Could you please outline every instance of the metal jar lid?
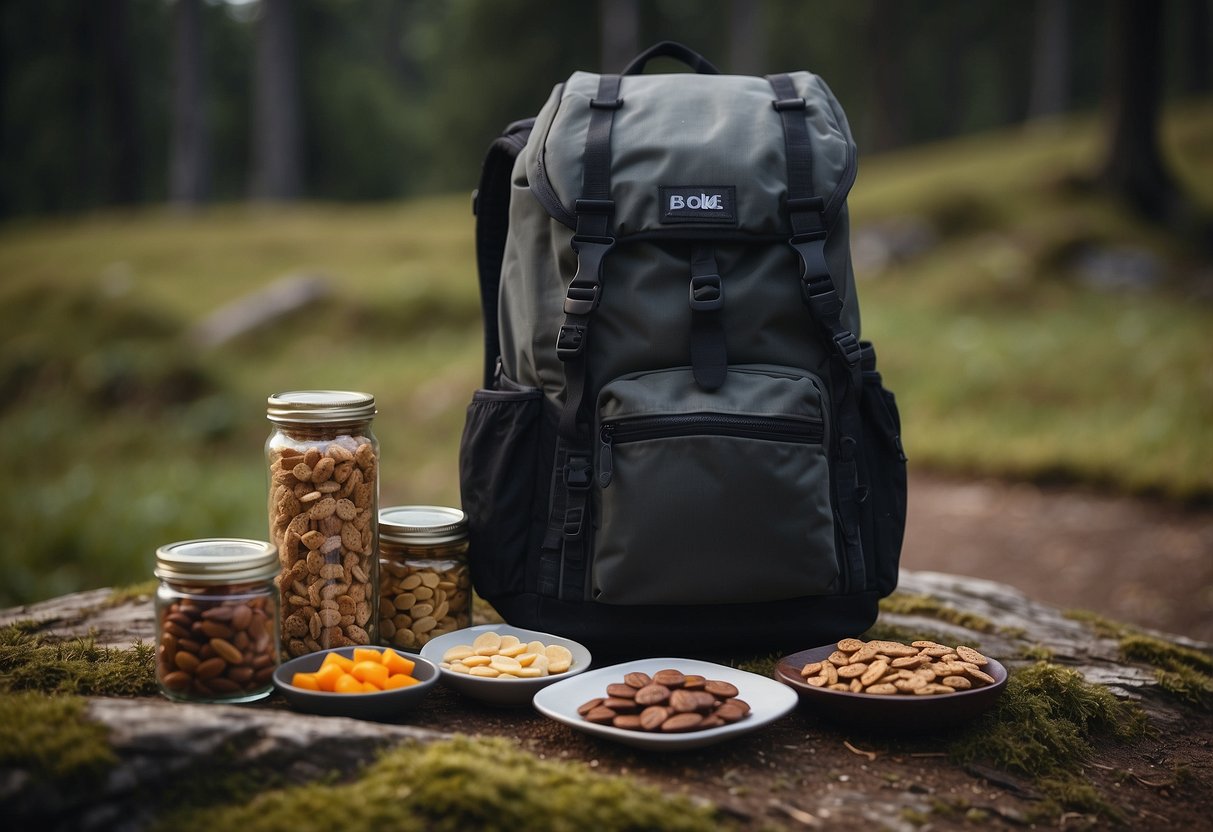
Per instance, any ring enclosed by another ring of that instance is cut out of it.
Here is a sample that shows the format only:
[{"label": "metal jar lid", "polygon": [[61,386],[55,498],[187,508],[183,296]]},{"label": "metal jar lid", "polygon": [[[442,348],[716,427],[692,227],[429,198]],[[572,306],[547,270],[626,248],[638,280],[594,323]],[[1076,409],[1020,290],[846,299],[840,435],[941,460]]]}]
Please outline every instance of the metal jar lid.
[{"label": "metal jar lid", "polygon": [[379,511],[379,534],[381,539],[400,544],[431,545],[454,542],[466,538],[468,529],[467,518],[463,511],[449,507],[420,505],[416,506],[397,506],[384,508]]},{"label": "metal jar lid", "polygon": [[277,424],[337,424],[367,422],[377,414],[375,396],[363,392],[331,390],[305,390],[275,393],[267,398],[267,419]]},{"label": "metal jar lid", "polygon": [[209,538],[172,543],[157,548],[154,575],[164,581],[209,584],[225,584],[248,583],[272,579],[280,570],[277,547],[269,542],[238,538]]}]

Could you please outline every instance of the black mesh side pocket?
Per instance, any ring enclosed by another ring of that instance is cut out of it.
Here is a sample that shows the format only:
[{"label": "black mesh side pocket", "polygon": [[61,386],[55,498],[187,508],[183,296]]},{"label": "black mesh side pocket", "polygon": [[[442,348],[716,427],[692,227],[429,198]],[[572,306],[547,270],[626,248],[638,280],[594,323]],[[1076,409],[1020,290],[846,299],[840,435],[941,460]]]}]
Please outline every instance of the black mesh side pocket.
[{"label": "black mesh side pocket", "polygon": [[883,387],[881,376],[875,369],[875,351],[865,341],[863,357],[863,387],[861,397],[861,416],[863,427],[863,455],[866,491],[863,507],[864,548],[869,558],[868,565],[875,577],[876,587],[882,597],[892,592],[897,586],[900,554],[906,519],[907,495],[906,459],[901,439],[900,417],[894,395]]},{"label": "black mesh side pocket", "polygon": [[469,560],[474,587],[485,598],[524,591],[527,550],[536,477],[542,393],[539,389],[530,388],[518,390],[477,390],[469,407],[461,441],[459,466],[462,504],[469,520]]}]

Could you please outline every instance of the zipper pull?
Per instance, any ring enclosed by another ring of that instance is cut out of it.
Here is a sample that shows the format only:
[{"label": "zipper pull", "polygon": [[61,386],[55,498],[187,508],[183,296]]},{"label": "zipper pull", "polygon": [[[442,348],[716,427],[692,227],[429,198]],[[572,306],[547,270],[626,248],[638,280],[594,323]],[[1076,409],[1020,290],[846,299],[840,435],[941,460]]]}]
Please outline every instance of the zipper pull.
[{"label": "zipper pull", "polygon": [[598,473],[599,484],[602,489],[609,486],[612,479],[613,469],[613,456],[612,452],[614,425],[603,425],[600,431],[600,443]]}]

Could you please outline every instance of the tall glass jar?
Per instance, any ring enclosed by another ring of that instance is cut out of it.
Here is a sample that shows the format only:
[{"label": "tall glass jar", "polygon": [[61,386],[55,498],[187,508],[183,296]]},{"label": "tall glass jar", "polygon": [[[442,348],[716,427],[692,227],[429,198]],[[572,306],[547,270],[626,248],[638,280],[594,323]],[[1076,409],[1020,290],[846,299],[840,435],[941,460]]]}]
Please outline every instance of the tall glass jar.
[{"label": "tall glass jar", "polygon": [[317,390],[278,393],[268,398],[267,417],[274,426],[265,447],[269,478],[268,514],[271,540],[277,545],[283,573],[277,578],[282,594],[282,640],[285,654],[294,657],[333,647],[370,644],[377,641],[379,445],[370,428],[376,409],[374,396],[361,392]]},{"label": "tall glass jar", "polygon": [[470,626],[472,593],[467,561],[468,531],[466,515],[459,509],[435,506],[399,506],[382,509],[379,520],[381,588],[379,625],[382,643],[406,650],[418,650],[431,639],[448,632]]},{"label": "tall glass jar", "polygon": [[272,693],[272,675],[279,662],[278,610],[280,597],[273,580],[279,573],[278,553],[271,543],[246,539],[218,538],[178,542],[158,548],[154,573],[160,580],[155,603],[157,627],[156,681],[162,693],[173,700],[211,702],[244,702],[260,699]]}]

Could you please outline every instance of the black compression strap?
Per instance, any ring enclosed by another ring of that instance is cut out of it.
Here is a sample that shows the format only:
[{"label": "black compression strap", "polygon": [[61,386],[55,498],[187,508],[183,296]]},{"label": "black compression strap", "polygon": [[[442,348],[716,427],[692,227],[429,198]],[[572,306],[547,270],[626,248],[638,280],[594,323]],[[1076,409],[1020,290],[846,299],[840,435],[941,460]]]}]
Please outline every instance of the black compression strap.
[{"label": "black compression strap", "polygon": [[689,290],[689,302],[692,312],[691,321],[691,361],[694,379],[700,388],[710,392],[718,389],[725,383],[728,363],[723,314],[723,288],[713,246],[695,246],[691,258],[691,280]]},{"label": "black compression strap", "polygon": [[784,132],[787,155],[788,193],[788,205],[794,235],[820,231],[824,226],[819,211],[798,210],[809,207],[802,200],[814,198],[814,189],[812,163],[812,144],[805,116],[807,105],[804,98],[799,94],[791,77],[787,74],[769,75],[768,80],[777,98],[772,104],[780,116]]},{"label": "black compression strap", "polygon": [[621,78],[617,75],[602,75],[600,79],[596,98],[591,101],[591,110],[583,159],[582,196],[575,203],[577,222],[571,244],[577,255],[577,271],[570,284],[564,306],[565,318],[559,333],[556,348],[565,370],[565,399],[558,425],[559,436],[576,444],[582,420],[582,405],[587,373],[586,348],[588,343],[590,318],[599,303],[603,260],[613,246],[613,203],[610,198],[611,132],[615,112],[622,103],[619,97]]},{"label": "black compression strap", "polygon": [[843,303],[830,273],[824,249],[829,230],[825,223],[823,198],[814,194],[811,139],[806,120],[807,103],[788,74],[767,77],[776,98],[772,105],[780,116],[785,136],[788,181],[787,206],[792,233],[789,243],[800,259],[802,296],[814,320],[829,342],[833,357],[829,369],[829,384],[836,403],[837,427],[833,441],[835,463],[832,467],[835,507],[840,518],[840,541],[847,564],[848,592],[863,590],[868,582],[859,528],[860,514],[858,483],[857,443],[862,437],[858,405],[861,377],[859,365],[860,350],[858,340],[842,322]]}]

